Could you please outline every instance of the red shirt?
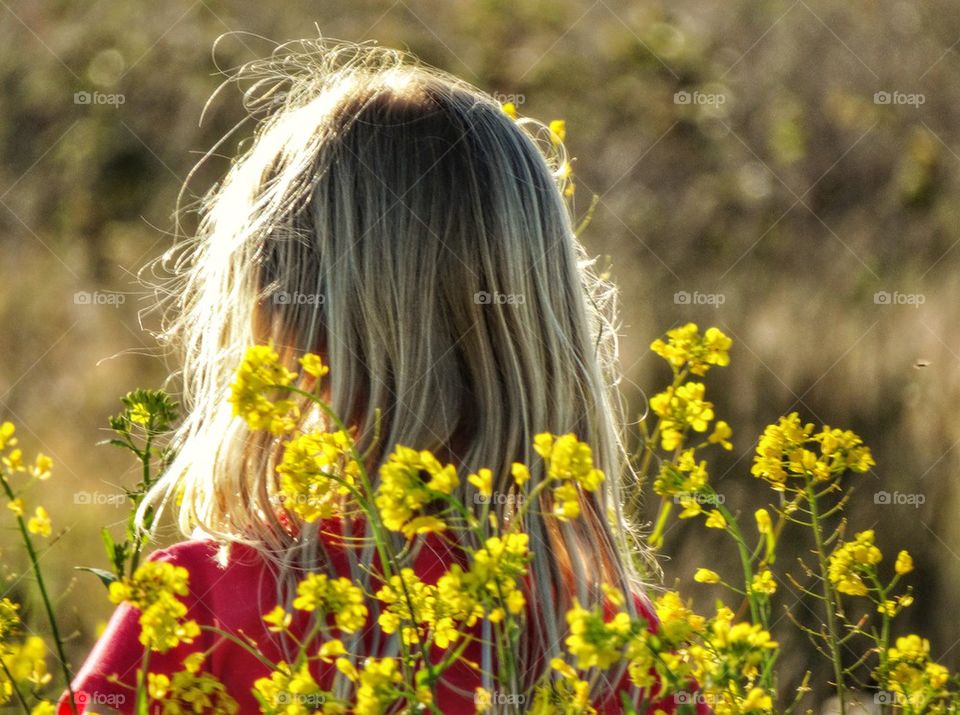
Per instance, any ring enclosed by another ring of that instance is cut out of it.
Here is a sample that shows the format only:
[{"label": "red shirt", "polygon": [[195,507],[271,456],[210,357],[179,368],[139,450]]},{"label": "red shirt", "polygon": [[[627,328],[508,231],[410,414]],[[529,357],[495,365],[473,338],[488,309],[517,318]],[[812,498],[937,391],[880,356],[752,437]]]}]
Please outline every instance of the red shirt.
[{"label": "red shirt", "polygon": [[[227,565],[221,566],[216,559],[218,547],[214,541],[184,541],[153,553],[149,559],[185,567],[189,572],[189,594],[182,599],[188,608],[187,617],[240,636],[252,637],[267,660],[277,662],[284,659],[276,636],[268,630],[261,617],[276,605],[275,579],[268,565],[256,550],[242,545],[232,545]],[[74,680],[73,685],[81,713],[88,709],[98,711],[103,706],[125,713],[133,713],[136,675],[142,661],[143,647],[140,643],[139,611],[124,602],[116,609],[103,634]],[[267,667],[243,648],[208,631],[203,631],[193,644],[182,644],[166,653],[150,653],[148,672],[170,674],[183,670],[182,659],[191,653],[214,647],[204,667],[221,681],[238,704],[240,713],[258,713],[260,707],[251,693],[254,680],[270,675]],[[459,661],[448,670],[437,688],[437,705],[443,713],[470,714],[476,712],[472,692],[481,684],[478,672]],[[412,566],[423,582],[434,583],[454,557],[445,558],[442,552],[451,553],[440,540],[431,536]],[[638,613],[656,628],[657,619],[648,601],[637,596]],[[330,548],[336,572],[347,575],[348,571],[344,551]],[[673,696],[667,695],[650,709],[660,708],[669,713],[676,712]],[[474,641],[463,655],[469,660],[480,662],[480,646]],[[597,708],[607,715],[618,715],[621,710],[619,703],[609,703]],[[65,693],[58,706],[58,715],[69,715],[71,710]],[[697,713],[709,713],[709,709],[698,705]],[[114,674],[122,684],[108,682]]]}]

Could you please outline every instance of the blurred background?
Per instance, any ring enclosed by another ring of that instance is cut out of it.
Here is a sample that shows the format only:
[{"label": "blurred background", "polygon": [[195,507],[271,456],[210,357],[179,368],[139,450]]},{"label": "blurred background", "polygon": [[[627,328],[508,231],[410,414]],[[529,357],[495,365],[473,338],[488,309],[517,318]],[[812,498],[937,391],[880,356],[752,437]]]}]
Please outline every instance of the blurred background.
[{"label": "blurred background", "polygon": [[[626,2],[622,0],[435,0],[287,2],[268,10],[262,2],[199,0],[139,3],[0,0],[0,418],[17,422],[26,454],[44,450],[57,464],[43,495],[60,538],[41,555],[70,637],[70,653],[77,666],[112,609],[95,577],[71,570],[76,563],[107,566],[98,534],[101,524],[122,526],[127,507],[116,495],[137,480],[135,465],[117,449],[96,446],[126,390],[161,386],[169,370],[137,318],[153,297],[135,278],[138,270],[169,246],[176,198],[194,162],[244,115],[236,89],[227,88],[198,123],[205,103],[220,81],[215,66],[229,67],[270,52],[272,42],[322,35],[406,48],[543,120],[565,117],[577,183],[574,212],[582,216],[595,193],[600,203],[582,240],[607,264],[622,291],[622,385],[635,416],[670,377],[665,365],[647,350],[652,339],[683,321],[718,326],[734,339],[731,367],[711,372],[707,382],[719,415],[733,425],[735,449],[718,460],[712,477],[728,506],[747,515],[772,498],[766,486],[749,476],[752,452],[762,426],[793,409],[810,421],[855,429],[872,446],[879,466],[857,478],[848,514],[854,529],[876,528],[884,554],[908,545],[918,566],[911,578],[919,603],[900,617],[899,629],[929,636],[934,657],[955,670],[960,664],[960,490],[957,477],[960,433],[960,247],[960,75],[960,13],[947,1],[880,0],[854,5],[819,0]],[[667,533],[665,575],[706,611],[719,593],[690,580],[695,566],[721,569],[734,550],[719,549],[701,525],[683,524]],[[783,692],[791,694],[806,667],[814,670],[812,707],[830,675],[783,617],[774,632],[785,643]],[[784,581],[777,596],[778,608],[815,627],[817,607]],[[21,553],[4,547],[2,564],[9,596],[25,598]],[[190,183],[185,202],[202,193],[228,164],[212,162]],[[27,598],[27,618],[45,631],[38,605]],[[215,63],[210,51],[218,35],[242,31],[219,44]],[[16,534],[3,526],[0,547],[10,546]],[[237,136],[219,150],[228,157],[237,147]],[[805,541],[783,560],[806,554]]]}]

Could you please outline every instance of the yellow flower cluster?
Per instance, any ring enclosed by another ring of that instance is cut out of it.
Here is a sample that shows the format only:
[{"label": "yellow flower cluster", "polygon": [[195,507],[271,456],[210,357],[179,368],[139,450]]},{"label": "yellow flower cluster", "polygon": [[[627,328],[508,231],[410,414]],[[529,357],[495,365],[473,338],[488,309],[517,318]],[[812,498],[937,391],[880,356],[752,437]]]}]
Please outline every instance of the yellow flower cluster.
[{"label": "yellow flower cluster", "polygon": [[126,602],[141,612],[139,620],[141,629],[140,642],[151,650],[165,652],[183,642],[190,643],[199,635],[200,629],[195,620],[183,620],[188,608],[177,596],[187,596],[189,573],[185,568],[161,561],[150,561],[139,566],[132,577],[111,583],[109,589],[110,601],[116,604]]},{"label": "yellow flower cluster", "polygon": [[820,432],[815,433],[813,423],[802,424],[798,414],[795,412],[780,418],[777,424],[767,426],[758,444],[751,472],[754,476],[764,479],[776,490],[783,491],[787,488],[787,479],[791,476],[809,479],[813,482],[824,482],[848,470],[859,473],[867,472],[875,463],[869,449],[855,433],[831,428],[825,425]]},{"label": "yellow flower cluster", "polygon": [[344,632],[356,632],[365,625],[368,614],[363,591],[349,579],[343,578],[330,579],[326,574],[310,573],[298,583],[297,595],[293,602],[294,608],[310,612],[319,612],[321,616],[332,614],[337,627]]},{"label": "yellow flower cluster", "polygon": [[254,694],[261,706],[261,712],[271,715],[310,715],[318,712],[327,715],[340,715],[348,711],[342,702],[320,687],[312,676],[308,663],[295,667],[281,660],[272,671],[270,676],[256,680],[253,687]]},{"label": "yellow flower cluster", "polygon": [[[234,415],[242,417],[253,430],[267,429],[274,434],[286,433],[295,427],[297,405],[291,398],[270,399],[279,391],[294,384],[298,374],[281,365],[279,356],[271,343],[249,347],[236,373],[234,382],[230,387],[229,402],[232,406]],[[320,360],[317,356],[311,355],[305,358],[313,371],[322,373],[315,363]]]},{"label": "yellow flower cluster", "polygon": [[51,677],[47,670],[45,661],[47,649],[42,639],[36,636],[29,636],[22,643],[14,641],[22,629],[18,613],[19,605],[4,597],[0,601],[0,661],[4,667],[0,671],[0,705],[8,704],[13,696],[16,688],[21,685],[27,685],[32,690],[38,690],[50,681]]},{"label": "yellow flower cluster", "polygon": [[566,617],[570,632],[565,641],[569,653],[576,660],[577,668],[584,670],[594,667],[605,669],[618,662],[624,656],[628,643],[640,633],[644,624],[630,618],[626,612],[620,611],[609,620],[605,619],[602,604],[587,611],[576,600],[574,607],[567,612]]},{"label": "yellow flower cluster", "polygon": [[367,658],[359,671],[347,658],[342,658],[337,661],[337,667],[351,680],[357,683],[356,700],[353,712],[357,715],[381,715],[389,711],[390,707],[401,697],[402,691],[398,686],[402,683],[403,677],[397,660],[393,658]]},{"label": "yellow flower cluster", "polygon": [[874,530],[867,530],[856,534],[854,541],[843,543],[829,556],[828,577],[840,593],[856,596],[868,595],[869,589],[862,576],[874,573],[874,566],[882,560],[882,553],[874,543]]},{"label": "yellow flower cluster", "polygon": [[[534,437],[534,450],[545,460],[547,480],[559,483],[553,490],[554,505],[552,514],[562,520],[576,519],[581,511],[579,488],[592,492],[599,488],[605,477],[602,471],[594,466],[591,448],[588,444],[579,441],[573,433],[557,436],[547,433],[541,433]],[[517,478],[516,468],[513,475]]]},{"label": "yellow flower cluster", "polygon": [[887,649],[883,659],[883,665],[876,670],[875,675],[881,687],[892,693],[896,694],[898,702],[909,705],[912,712],[923,713],[940,713],[953,712],[952,708],[948,709],[942,699],[949,697],[947,686],[951,679],[948,669],[930,660],[930,645],[928,640],[914,634],[896,638],[896,645]]},{"label": "yellow flower cluster", "polygon": [[446,523],[438,516],[423,512],[433,503],[452,494],[460,482],[454,465],[443,465],[428,449],[419,451],[398,445],[380,469],[380,482],[376,491],[375,503],[388,530],[402,532],[408,539],[417,534],[442,531],[446,529]]},{"label": "yellow flower cluster", "polygon": [[669,451],[676,449],[684,441],[686,431],[690,429],[696,432],[706,432],[714,416],[714,405],[705,399],[705,384],[698,382],[687,382],[675,388],[671,387],[650,399],[651,410],[660,418],[660,436],[662,449]]},{"label": "yellow flower cluster", "polygon": [[710,327],[702,336],[696,323],[690,323],[667,332],[667,341],[657,338],[650,346],[652,351],[666,360],[677,371],[686,366],[692,374],[702,376],[713,366],[725,366],[729,364],[729,350],[733,341],[716,327]]},{"label": "yellow flower cluster", "polygon": [[353,457],[353,442],[350,434],[343,430],[332,432],[314,432],[298,435],[285,444],[282,459],[276,470],[280,476],[280,490],[284,507],[309,523],[316,520],[341,515],[344,511],[344,499],[359,476],[359,466]]},{"label": "yellow flower cluster", "polygon": [[194,653],[184,659],[184,670],[174,673],[172,677],[161,673],[147,673],[147,694],[158,704],[161,715],[184,715],[188,713],[203,713],[213,715],[232,715],[240,710],[238,704],[227,692],[222,682],[211,674],[199,672],[205,656],[201,653]]}]

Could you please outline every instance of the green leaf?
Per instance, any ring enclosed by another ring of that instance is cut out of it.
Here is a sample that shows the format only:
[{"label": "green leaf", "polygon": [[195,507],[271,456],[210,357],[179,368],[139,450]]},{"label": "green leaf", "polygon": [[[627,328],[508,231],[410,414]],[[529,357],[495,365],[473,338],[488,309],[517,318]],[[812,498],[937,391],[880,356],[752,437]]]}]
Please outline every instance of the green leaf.
[{"label": "green leaf", "polygon": [[75,570],[88,572],[97,576],[104,585],[104,586],[109,588],[110,584],[120,579],[112,572],[102,569],[91,567],[76,566]]}]

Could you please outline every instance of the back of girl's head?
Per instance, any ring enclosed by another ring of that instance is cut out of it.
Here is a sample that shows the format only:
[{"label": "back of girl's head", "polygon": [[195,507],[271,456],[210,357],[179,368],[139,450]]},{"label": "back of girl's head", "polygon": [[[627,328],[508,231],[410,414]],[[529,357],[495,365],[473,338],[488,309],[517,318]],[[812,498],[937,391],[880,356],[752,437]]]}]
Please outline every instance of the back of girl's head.
[{"label": "back of girl's head", "polygon": [[[573,433],[589,444],[607,479],[597,492],[581,494],[583,518],[562,525],[531,515],[532,585],[538,625],[531,651],[541,658],[561,640],[563,613],[575,595],[584,603],[598,600],[602,581],[628,588],[632,572],[618,486],[624,471],[614,386],[615,335],[609,320],[611,290],[595,276],[575,236],[564,192],[564,149],[541,123],[510,118],[490,96],[444,73],[424,67],[402,53],[373,47],[313,41],[280,48],[269,60],[251,64],[238,73],[258,122],[254,140],[205,200],[198,232],[180,248],[170,335],[182,348],[184,397],[189,415],[176,439],[179,456],[154,495],[154,502],[179,491],[181,528],[228,540],[244,539],[271,553],[303,549],[311,530],[286,528],[277,497],[275,470],[279,448],[271,434],[251,433],[225,403],[234,370],[248,345],[272,341],[292,369],[303,352],[319,352],[331,367],[326,398],[348,425],[356,425],[360,452],[374,439],[376,412],[382,419],[370,474],[396,444],[432,450],[465,472],[492,468],[495,495],[510,494],[510,463],[520,460],[537,467],[531,443],[538,432]],[[461,479],[464,503],[476,503],[473,487]],[[510,499],[496,498],[492,506],[502,516],[510,510]]]}]

